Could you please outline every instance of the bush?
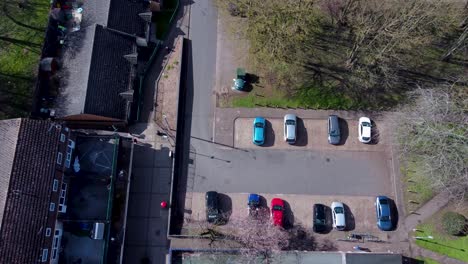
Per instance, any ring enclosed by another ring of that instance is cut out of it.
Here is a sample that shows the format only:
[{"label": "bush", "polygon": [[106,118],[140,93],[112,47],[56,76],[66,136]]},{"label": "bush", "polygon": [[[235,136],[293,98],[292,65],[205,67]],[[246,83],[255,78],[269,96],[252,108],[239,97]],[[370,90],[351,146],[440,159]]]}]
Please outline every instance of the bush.
[{"label": "bush", "polygon": [[466,230],[466,220],[464,216],[458,213],[452,212],[448,212],[443,215],[442,219],[443,223],[442,222],[445,232],[446,232],[451,235],[456,235],[465,234]]}]

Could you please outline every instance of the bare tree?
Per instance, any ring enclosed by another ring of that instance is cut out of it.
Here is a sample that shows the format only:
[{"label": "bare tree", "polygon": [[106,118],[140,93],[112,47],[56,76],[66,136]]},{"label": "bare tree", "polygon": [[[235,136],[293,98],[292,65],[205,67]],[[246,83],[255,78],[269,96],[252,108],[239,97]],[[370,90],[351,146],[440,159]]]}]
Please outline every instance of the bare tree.
[{"label": "bare tree", "polygon": [[468,118],[467,114],[468,108],[468,100],[466,94],[468,87],[452,85],[435,89],[418,89],[411,94],[414,103],[403,108],[395,120],[395,127],[398,127],[397,136],[402,156],[405,160],[418,161],[423,176],[428,178],[436,191],[448,191],[454,200],[465,201],[468,197]]}]

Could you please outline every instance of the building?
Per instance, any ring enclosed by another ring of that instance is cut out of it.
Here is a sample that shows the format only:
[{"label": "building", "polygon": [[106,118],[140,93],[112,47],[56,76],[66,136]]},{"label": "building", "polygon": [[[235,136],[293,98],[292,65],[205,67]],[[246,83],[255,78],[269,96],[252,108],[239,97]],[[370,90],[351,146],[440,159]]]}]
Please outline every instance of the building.
[{"label": "building", "polygon": [[109,132],[89,130],[72,130],[60,124],[45,120],[13,119],[0,121],[0,143],[3,147],[0,156],[0,263],[121,263],[123,252],[133,149],[133,140],[123,135]]},{"label": "building", "polygon": [[54,4],[51,13],[39,71],[39,77],[35,92],[36,98],[33,108],[33,115],[46,118],[50,116],[62,118],[71,116],[71,120],[90,121],[101,121],[112,122],[116,120],[126,122],[131,120],[137,106],[133,103],[139,91],[138,66],[138,61],[142,59],[139,53],[146,53],[151,39],[151,13],[149,9],[149,1],[143,0],[130,1],[126,0],[108,0],[100,1],[96,0],[80,2],[57,0]]}]

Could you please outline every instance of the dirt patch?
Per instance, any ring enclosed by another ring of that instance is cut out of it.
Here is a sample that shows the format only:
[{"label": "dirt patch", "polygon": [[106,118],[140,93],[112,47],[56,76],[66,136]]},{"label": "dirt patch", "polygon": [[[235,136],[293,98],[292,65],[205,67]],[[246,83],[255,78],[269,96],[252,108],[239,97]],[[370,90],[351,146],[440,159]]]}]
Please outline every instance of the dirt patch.
[{"label": "dirt patch", "polygon": [[166,129],[166,132],[175,131],[177,123],[178,96],[179,92],[179,84],[181,63],[182,45],[182,39],[180,36],[175,42],[173,49],[171,50],[166,64],[164,67],[157,85],[157,95],[155,109],[155,122],[162,128]]}]

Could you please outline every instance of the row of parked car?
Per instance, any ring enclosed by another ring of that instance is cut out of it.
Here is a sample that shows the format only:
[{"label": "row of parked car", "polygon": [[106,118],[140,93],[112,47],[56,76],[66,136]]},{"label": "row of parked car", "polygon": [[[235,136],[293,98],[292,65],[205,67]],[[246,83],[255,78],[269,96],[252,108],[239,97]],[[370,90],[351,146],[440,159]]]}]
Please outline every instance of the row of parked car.
[{"label": "row of parked car", "polygon": [[[297,116],[293,114],[286,114],[283,119],[284,129],[284,141],[292,145],[296,143],[297,135]],[[328,118],[328,124],[327,128],[328,134],[328,140],[329,144],[335,145],[340,144],[341,140],[341,131],[339,121],[339,117],[336,115],[330,115]],[[266,136],[266,119],[263,117],[255,117],[253,123],[253,135],[252,142],[256,145],[260,146],[264,144]],[[360,117],[358,127],[359,141],[363,143],[370,143],[372,138],[371,133],[372,124],[370,118],[366,117]]]},{"label": "row of parked car", "polygon": [[[394,226],[392,217],[391,200],[385,196],[377,196],[375,202],[377,225],[382,231],[388,231],[393,230]],[[208,222],[216,224],[224,224],[227,220],[223,216],[219,201],[218,193],[214,191],[210,191],[206,193],[206,218]],[[313,209],[313,228],[314,232],[321,233],[327,231],[329,226],[328,221],[330,218],[327,207],[322,204],[314,204]],[[337,230],[342,231],[347,230],[346,213],[343,203],[339,202],[333,202],[330,207],[331,209],[331,213],[332,227]],[[272,198],[270,205],[270,217],[273,225],[283,227],[285,223],[285,201],[280,198]],[[260,195],[256,194],[249,194],[247,199],[248,209],[248,215],[255,218],[263,216],[260,212],[264,209],[261,204]]]}]

